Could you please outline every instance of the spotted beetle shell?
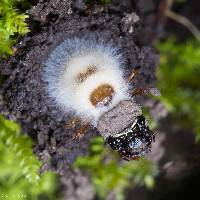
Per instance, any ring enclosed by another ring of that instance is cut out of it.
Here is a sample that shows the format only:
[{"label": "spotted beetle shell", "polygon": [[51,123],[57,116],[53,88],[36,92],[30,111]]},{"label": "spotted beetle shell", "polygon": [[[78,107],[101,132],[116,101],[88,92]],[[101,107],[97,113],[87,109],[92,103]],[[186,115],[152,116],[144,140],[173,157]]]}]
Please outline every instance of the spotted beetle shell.
[{"label": "spotted beetle shell", "polygon": [[111,147],[113,149],[119,152],[123,159],[128,160],[132,160],[137,159],[144,155],[148,152],[150,151],[152,142],[156,139],[154,134],[149,128],[146,122],[144,117],[141,115],[137,117],[137,118],[130,127],[126,128],[125,130],[120,133],[115,135],[116,136],[110,136],[107,138],[107,142]]}]

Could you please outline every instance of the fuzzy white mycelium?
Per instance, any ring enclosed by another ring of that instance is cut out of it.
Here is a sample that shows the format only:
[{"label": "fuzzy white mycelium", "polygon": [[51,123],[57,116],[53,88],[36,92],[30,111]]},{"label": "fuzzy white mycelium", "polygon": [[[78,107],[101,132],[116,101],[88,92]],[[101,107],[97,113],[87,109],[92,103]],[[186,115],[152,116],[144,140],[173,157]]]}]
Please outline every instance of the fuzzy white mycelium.
[{"label": "fuzzy white mycelium", "polygon": [[131,98],[128,92],[129,87],[124,77],[124,59],[118,48],[114,47],[111,45],[91,39],[69,38],[60,44],[50,55],[45,64],[44,71],[44,79],[47,83],[48,95],[54,99],[57,105],[67,112],[71,111],[85,121],[91,122],[95,127],[101,115],[111,109],[121,101],[130,99]]}]

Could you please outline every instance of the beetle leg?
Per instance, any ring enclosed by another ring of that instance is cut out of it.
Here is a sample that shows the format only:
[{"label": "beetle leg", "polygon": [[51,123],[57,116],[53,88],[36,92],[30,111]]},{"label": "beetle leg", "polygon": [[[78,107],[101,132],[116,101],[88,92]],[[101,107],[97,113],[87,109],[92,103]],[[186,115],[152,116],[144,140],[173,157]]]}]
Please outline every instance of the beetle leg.
[{"label": "beetle leg", "polygon": [[80,139],[85,133],[88,128],[89,128],[90,124],[91,123],[87,123],[83,125],[76,131],[75,137],[74,135],[73,139]]},{"label": "beetle leg", "polygon": [[137,88],[135,89],[134,90],[132,94],[135,96],[140,95],[145,95],[149,93],[150,92],[148,87],[147,89],[145,88]]},{"label": "beetle leg", "polygon": [[76,118],[72,118],[64,127],[66,129],[74,129],[76,126],[76,124],[77,126],[79,122],[80,124],[80,120],[77,116]]},{"label": "beetle leg", "polygon": [[156,88],[138,88],[134,89],[134,90],[132,94],[133,96],[142,95],[150,94],[154,96],[160,96],[161,95],[159,90]]},{"label": "beetle leg", "polygon": [[[136,88],[132,93],[133,96],[141,95],[145,95],[150,93],[151,95],[155,96],[159,96],[161,95],[159,90],[156,88]],[[134,80],[133,80],[135,76],[136,78],[137,74],[138,76],[140,72],[140,68],[135,68],[137,69],[133,69],[130,75],[127,80],[127,83],[133,83],[136,81]]]},{"label": "beetle leg", "polygon": [[127,83],[135,82],[133,80],[133,78],[139,74],[140,70],[138,67],[137,69],[133,69],[130,75],[127,80]]},{"label": "beetle leg", "polygon": [[127,157],[123,155],[120,155],[123,157],[121,158],[127,161],[136,160],[137,162],[140,158],[140,156],[128,157]]}]

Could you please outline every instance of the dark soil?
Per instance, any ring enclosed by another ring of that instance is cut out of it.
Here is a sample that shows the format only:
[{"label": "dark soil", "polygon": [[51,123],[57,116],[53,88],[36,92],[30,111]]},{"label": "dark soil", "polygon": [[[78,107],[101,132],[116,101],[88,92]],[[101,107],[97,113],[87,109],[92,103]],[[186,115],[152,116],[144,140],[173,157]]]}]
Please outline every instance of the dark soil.
[{"label": "dark soil", "polygon": [[[72,140],[76,130],[67,129],[66,125],[71,116],[63,113],[52,105],[47,97],[41,77],[43,68],[43,64],[55,46],[62,42],[66,38],[75,36],[82,37],[94,37],[99,40],[103,40],[107,42],[112,43],[121,48],[127,59],[127,76],[133,68],[140,68],[140,73],[136,81],[136,86],[140,87],[145,85],[150,86],[155,84],[155,70],[158,63],[158,56],[149,46],[160,38],[164,38],[172,32],[176,34],[180,42],[192,37],[191,33],[183,26],[171,20],[162,19],[158,13],[158,4],[162,1],[156,0],[112,0],[113,4],[103,5],[98,3],[86,5],[83,0],[76,0],[72,1],[68,0],[34,0],[30,1],[33,6],[29,11],[30,15],[29,21],[31,32],[24,37],[16,46],[17,50],[14,56],[8,60],[0,63],[0,69],[3,76],[3,83],[0,87],[0,112],[8,118],[18,121],[22,125],[23,131],[32,137],[35,141],[34,151],[44,163],[42,170],[48,169],[53,170],[62,175],[62,183],[65,189],[65,197],[69,200],[75,200],[83,199],[85,200],[94,199],[94,190],[87,176],[79,171],[72,171],[68,169],[78,155],[87,154],[89,140],[98,133],[91,128],[87,132],[84,137],[79,140]],[[135,190],[131,190],[127,199],[151,199],[187,199],[197,195],[200,178],[199,163],[200,163],[199,152],[200,147],[194,145],[194,137],[187,131],[183,131],[177,128],[176,124],[169,118],[164,118],[162,123],[161,134],[157,134],[157,138],[153,150],[151,159],[157,163],[159,160],[160,174],[157,178],[155,189],[151,191],[141,188]],[[184,4],[175,4],[172,8],[174,11],[187,17],[200,28],[200,2],[196,0],[191,0]],[[150,106],[153,116],[157,119],[166,115],[165,111],[160,103],[141,97],[138,101]],[[140,20],[136,20],[135,12],[139,16]],[[111,197],[107,199],[116,199]]]},{"label": "dark soil", "polygon": [[[2,98],[0,105],[1,113],[8,118],[18,121],[22,125],[23,131],[35,139],[35,152],[44,163],[42,170],[48,169],[54,170],[60,174],[64,174],[76,158],[76,157],[87,153],[89,139],[96,135],[96,131],[91,128],[85,136],[79,140],[73,140],[75,130],[67,129],[66,125],[71,116],[63,113],[51,104],[46,94],[44,84],[42,81],[43,64],[53,49],[66,38],[75,36],[80,37],[94,37],[99,40],[112,43],[121,48],[127,59],[127,76],[133,68],[140,68],[140,73],[136,82],[137,87],[154,85],[155,79],[154,73],[158,62],[158,55],[149,47],[140,44],[148,44],[145,34],[141,34],[141,30],[148,29],[150,22],[154,22],[155,17],[152,13],[155,5],[150,1],[147,3],[151,5],[144,8],[145,3],[142,1],[136,4],[130,1],[116,1],[111,5],[92,4],[88,6],[81,0],[74,1],[66,0],[59,1],[55,0],[48,1],[40,0],[29,10],[30,16],[30,24],[32,32],[25,36],[16,46],[17,50],[14,56],[0,65],[1,72],[4,77],[4,81],[0,89],[0,94]],[[136,22],[135,14],[127,15],[127,13],[134,13],[137,9],[141,15],[140,22]],[[146,21],[146,26],[143,22]]]}]

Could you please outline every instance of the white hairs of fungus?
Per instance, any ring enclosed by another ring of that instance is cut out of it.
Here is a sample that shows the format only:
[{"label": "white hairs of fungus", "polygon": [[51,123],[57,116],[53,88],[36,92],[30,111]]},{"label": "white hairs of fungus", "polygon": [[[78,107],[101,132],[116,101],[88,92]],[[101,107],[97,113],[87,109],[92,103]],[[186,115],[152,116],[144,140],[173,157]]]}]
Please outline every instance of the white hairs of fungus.
[{"label": "white hairs of fungus", "polygon": [[[72,112],[79,116],[83,120],[91,123],[96,126],[99,118],[101,115],[111,109],[121,101],[130,99],[128,92],[129,87],[124,77],[124,59],[118,48],[112,46],[92,39],[70,38],[72,39],[67,39],[56,48],[51,53],[45,64],[44,71],[44,79],[47,84],[47,89],[48,95],[54,99],[57,105],[65,112]],[[90,95],[92,91],[102,84],[108,84],[112,86],[114,90],[114,94],[110,103],[108,106],[94,106],[90,101]],[[92,74],[81,83],[77,83],[77,75],[86,71],[91,66],[95,66],[96,72]]]}]

